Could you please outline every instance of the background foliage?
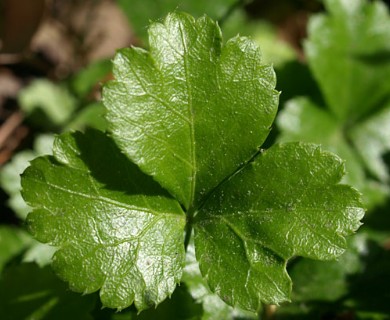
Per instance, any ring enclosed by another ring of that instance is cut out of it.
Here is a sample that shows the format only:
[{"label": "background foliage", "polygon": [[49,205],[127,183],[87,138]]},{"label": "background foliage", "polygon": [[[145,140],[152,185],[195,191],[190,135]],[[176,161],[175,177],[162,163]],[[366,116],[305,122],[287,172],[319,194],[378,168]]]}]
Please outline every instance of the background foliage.
[{"label": "background foliage", "polygon": [[[50,154],[54,134],[91,128],[103,131],[107,128],[100,99],[101,84],[112,77],[110,60],[115,49],[133,44],[147,48],[146,32],[149,21],[161,19],[172,10],[184,10],[195,16],[207,15],[220,21],[225,40],[237,34],[248,35],[260,44],[264,59],[274,65],[277,77],[277,89],[281,91],[277,123],[263,146],[271,146],[276,141],[305,141],[317,143],[346,160],[347,181],[362,192],[368,210],[359,233],[349,239],[347,252],[336,261],[319,262],[304,258],[295,258],[287,267],[294,283],[292,301],[277,307],[264,305],[259,317],[266,319],[389,319],[390,253],[389,183],[390,99],[390,20],[388,7],[385,1],[344,0],[312,1],[157,1],[134,0],[102,1],[53,1],[44,9],[43,2],[37,1],[31,10],[19,0],[16,11],[6,0],[0,19],[0,35],[2,42],[0,57],[1,97],[0,160],[2,164],[0,179],[3,200],[0,235],[0,319],[70,319],[219,319],[256,319],[255,315],[229,306],[212,293],[201,277],[191,243],[186,257],[187,263],[180,287],[155,310],[150,309],[138,315],[132,306],[117,313],[109,309],[103,309],[96,294],[84,296],[71,292],[53,273],[48,265],[54,250],[36,241],[25,230],[24,218],[30,209],[20,197],[20,174],[28,165],[28,161],[39,155]],[[16,30],[11,22],[20,21],[21,7],[31,13],[24,19],[30,30]],[[113,44],[107,44],[110,37],[118,40]],[[46,30],[57,30],[55,35]]]}]

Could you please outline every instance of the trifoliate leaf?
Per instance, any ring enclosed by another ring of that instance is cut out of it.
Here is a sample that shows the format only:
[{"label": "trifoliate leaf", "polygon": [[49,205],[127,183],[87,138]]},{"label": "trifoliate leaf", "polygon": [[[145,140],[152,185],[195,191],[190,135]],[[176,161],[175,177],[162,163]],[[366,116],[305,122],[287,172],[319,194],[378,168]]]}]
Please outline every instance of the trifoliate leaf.
[{"label": "trifoliate leaf", "polygon": [[212,289],[216,292],[229,304],[256,312],[260,307],[262,301],[266,303],[278,303],[288,300],[291,287],[291,282],[286,271],[286,261],[295,255],[319,259],[332,259],[341,254],[346,248],[345,236],[350,234],[358,228],[364,212],[360,207],[359,194],[348,186],[338,184],[344,173],[343,162],[332,154],[322,152],[318,147],[307,145],[287,144],[276,146],[261,154],[217,189],[198,212],[195,225],[195,248],[201,271]]},{"label": "trifoliate leaf", "polygon": [[311,145],[292,144],[277,146],[259,155],[259,148],[266,138],[275,115],[278,93],[274,90],[275,76],[271,66],[261,64],[259,48],[246,38],[236,37],[222,45],[220,28],[206,16],[197,20],[185,14],[173,13],[162,23],[153,23],[150,30],[150,52],[135,48],[120,50],[114,62],[114,73],[116,80],[108,84],[103,92],[111,139],[101,132],[90,131],[85,134],[68,134],[59,137],[55,144],[53,157],[37,158],[24,174],[23,183],[25,199],[34,209],[27,221],[33,233],[39,240],[60,247],[54,257],[54,268],[75,290],[87,293],[99,290],[103,305],[121,309],[133,303],[140,310],[159,303],[172,293],[181,276],[184,262],[184,242],[188,243],[193,227],[195,231],[195,248],[201,271],[210,288],[229,304],[257,312],[262,302],[277,303],[288,299],[292,285],[285,269],[288,258],[297,255],[319,259],[331,259],[341,254],[345,246],[345,236],[356,230],[363,212],[357,192],[350,187],[338,184],[344,172],[342,160]]},{"label": "trifoliate leaf", "polygon": [[91,311],[93,310],[96,300],[95,296],[88,296],[80,297],[80,295],[70,292],[65,284],[57,278],[49,267],[41,268],[34,264],[30,263],[8,267],[4,272],[4,274],[0,280],[0,319],[5,320],[28,319],[50,320],[53,319],[63,320],[67,319],[82,320],[92,320]]},{"label": "trifoliate leaf", "polygon": [[102,133],[97,131],[89,131],[85,136],[79,133],[60,136],[54,143],[54,157],[42,157],[33,161],[31,167],[26,170],[23,179],[24,198],[35,209],[28,217],[27,222],[33,235],[39,240],[60,248],[53,257],[53,266],[60,277],[68,281],[72,289],[79,292],[88,293],[100,290],[101,300],[105,306],[122,309],[133,303],[140,310],[159,303],[172,293],[181,276],[184,259],[183,235],[185,218],[178,203],[172,199],[150,178],[144,175],[122,155],[113,142]]},{"label": "trifoliate leaf", "polygon": [[259,48],[250,40],[240,37],[233,38],[222,46],[221,32],[217,24],[205,16],[197,20],[186,14],[176,13],[170,15],[161,23],[153,23],[149,30],[150,52],[135,48],[120,50],[114,61],[114,75],[116,80],[108,84],[103,92],[105,105],[108,110],[107,119],[114,138],[123,152],[146,173],[152,176],[187,208],[199,204],[203,197],[254,155],[267,136],[277,109],[278,94],[275,90],[275,76],[271,66],[262,64]]},{"label": "trifoliate leaf", "polygon": [[[309,24],[309,37],[305,45],[305,51],[311,69],[321,88],[328,106],[331,111],[338,120],[351,122],[372,111],[378,104],[382,103],[383,99],[390,96],[390,84],[388,80],[390,73],[390,59],[380,61],[376,56],[380,53],[387,52],[390,56],[390,18],[385,4],[379,1],[371,2],[364,0],[357,0],[352,2],[343,0],[328,0],[324,2],[330,15],[321,14],[312,18]],[[377,64],[367,63],[370,57],[376,60]]]}]

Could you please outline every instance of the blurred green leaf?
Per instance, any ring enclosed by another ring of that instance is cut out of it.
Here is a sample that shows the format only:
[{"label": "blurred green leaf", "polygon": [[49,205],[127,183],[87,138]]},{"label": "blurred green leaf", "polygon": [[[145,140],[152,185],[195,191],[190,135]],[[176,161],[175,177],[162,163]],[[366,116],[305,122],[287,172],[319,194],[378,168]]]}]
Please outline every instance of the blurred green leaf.
[{"label": "blurred green leaf", "polygon": [[29,162],[37,156],[32,150],[26,150],[20,152],[13,156],[10,162],[5,165],[1,168],[0,175],[0,184],[9,197],[7,201],[7,205],[13,210],[18,217],[24,220],[31,208],[26,204],[21,195],[20,190],[21,192],[20,177],[21,173],[29,166]]},{"label": "blurred green leaf", "polygon": [[67,320],[71,319],[76,320],[83,320],[92,319],[90,313],[93,309],[96,300],[96,296],[83,296],[69,291],[66,284],[62,282],[54,275],[49,267],[41,268],[34,264],[29,263],[19,265],[11,266],[4,271],[0,281],[0,319],[5,320],[27,319],[36,320]]},{"label": "blurred green leaf", "polygon": [[325,4],[329,14],[322,14],[315,16],[310,20],[308,29],[309,37],[305,44],[305,52],[311,69],[321,88],[330,111],[340,123],[353,122],[368,114],[372,114],[375,109],[382,104],[384,99],[390,97],[390,84],[388,80],[390,73],[390,59],[383,60],[374,65],[365,63],[359,56],[374,56],[381,52],[390,50],[390,20],[387,7],[380,1],[370,2],[366,0],[356,0],[352,2],[340,0],[325,0]]},{"label": "blurred green leaf", "polygon": [[[281,133],[278,139],[283,142],[292,141],[299,141],[316,143],[321,145],[326,149],[331,151],[337,154],[346,161],[347,174],[344,180],[347,183],[351,184],[363,193],[365,203],[370,209],[383,202],[389,194],[388,187],[382,183],[378,182],[366,176],[364,165],[355,148],[350,143],[345,135],[345,131],[330,113],[326,110],[321,108],[305,97],[300,97],[287,102],[284,109],[279,115],[277,119],[277,124],[281,131]],[[372,139],[369,135],[366,139]]]},{"label": "blurred green leaf", "polygon": [[388,184],[390,180],[387,167],[381,157],[390,150],[390,116],[390,106],[386,101],[390,96],[390,60],[384,60],[374,66],[356,58],[359,54],[374,54],[390,48],[390,17],[386,6],[379,2],[371,3],[365,0],[356,0],[353,5],[341,0],[326,0],[325,4],[330,14],[315,15],[309,22],[309,37],[305,44],[305,50],[310,68],[318,82],[326,103],[326,109],[306,98],[297,98],[287,103],[276,123],[281,131],[280,141],[304,141],[318,143],[346,160],[347,177],[345,181],[353,185],[363,193],[366,206],[372,208],[382,203],[389,194]]},{"label": "blurred green leaf", "polygon": [[105,114],[105,109],[101,102],[96,102],[87,105],[76,114],[75,114],[73,118],[67,125],[64,131],[73,130],[83,130],[86,128],[92,128],[97,129],[101,131],[105,131],[107,127],[107,122],[104,116]]},{"label": "blurred green leaf", "polygon": [[360,235],[349,238],[348,244],[348,248],[344,254],[335,261],[321,262],[303,258],[293,263],[293,265],[289,270],[294,286],[292,298],[295,303],[306,303],[312,301],[327,301],[329,302],[336,301],[348,293],[349,287],[349,281],[348,276],[355,274],[363,270],[363,266],[359,256],[366,253],[366,239]]},{"label": "blurred green leaf", "polygon": [[262,60],[266,63],[272,63],[275,68],[277,68],[291,61],[294,61],[297,57],[295,52],[291,46],[280,38],[275,27],[264,20],[260,20],[250,19],[247,15],[244,10],[236,8],[223,23],[221,27],[225,37],[233,37],[239,34],[242,36],[247,36],[254,40],[260,47],[262,55]]},{"label": "blurred green leaf", "polygon": [[57,248],[41,243],[37,241],[34,241],[27,249],[24,254],[23,257],[23,262],[33,262],[37,264],[38,266],[43,267],[50,264],[52,260],[52,258]]},{"label": "blurred green leaf", "polygon": [[390,182],[389,169],[382,158],[384,154],[390,151],[390,103],[383,104],[383,108],[378,112],[362,121],[351,129],[349,136],[357,151],[363,159],[365,167],[369,170],[369,172],[379,180],[382,181]]},{"label": "blurred green leaf", "polygon": [[93,88],[97,84],[110,74],[112,67],[111,60],[105,59],[106,60],[101,60],[90,64],[85,68],[77,73],[76,75],[72,77],[70,85],[75,94],[79,97],[85,97],[89,93],[90,93]]},{"label": "blurred green leaf", "polygon": [[51,128],[54,126],[60,126],[64,124],[68,121],[75,110],[77,102],[67,89],[48,80],[44,79],[39,79],[33,81],[30,85],[20,91],[18,99],[21,109],[38,125],[47,128]]},{"label": "blurred green leaf", "polygon": [[2,167],[0,171],[0,185],[8,195],[9,199],[7,203],[10,208],[13,209],[16,214],[20,219],[24,220],[31,209],[24,201],[21,195],[21,180],[20,176],[25,169],[29,166],[29,161],[40,155],[46,154],[50,154],[54,138],[52,134],[42,134],[37,137],[34,142],[33,150],[25,150],[17,153],[12,157],[11,161]]},{"label": "blurred green leaf", "polygon": [[350,291],[348,296],[345,300],[344,304],[360,312],[378,314],[385,316],[383,319],[390,319],[390,307],[389,303],[390,297],[390,292],[388,289],[388,285],[390,282],[390,251],[380,246],[373,242],[370,242],[368,246],[364,263],[365,263],[364,272],[357,274],[350,278]]},{"label": "blurred green leaf", "polygon": [[139,37],[146,42],[147,34],[147,28],[151,21],[155,21],[164,17],[170,12],[175,11],[184,11],[194,16],[198,17],[206,14],[213,19],[220,19],[227,13],[230,7],[238,1],[236,0],[215,0],[211,1],[207,0],[161,0],[157,1],[151,0],[117,0],[118,5],[120,6],[128,18],[131,26]]},{"label": "blurred green leaf", "polygon": [[0,274],[8,261],[19,254],[33,243],[36,241],[26,232],[19,228],[10,226],[1,225],[0,228]]}]

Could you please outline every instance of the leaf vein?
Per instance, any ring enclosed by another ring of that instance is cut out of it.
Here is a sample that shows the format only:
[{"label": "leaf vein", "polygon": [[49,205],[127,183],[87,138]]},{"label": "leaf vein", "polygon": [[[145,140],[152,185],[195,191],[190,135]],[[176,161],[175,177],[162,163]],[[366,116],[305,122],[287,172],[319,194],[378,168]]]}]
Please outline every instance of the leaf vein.
[{"label": "leaf vein", "polygon": [[68,189],[46,181],[46,182],[34,179],[36,183],[45,185],[64,192],[73,195],[83,198],[91,200],[99,201],[103,202],[123,208],[127,210],[134,211],[149,213],[155,216],[159,216],[161,215],[168,216],[177,217],[177,215],[172,213],[164,212],[156,212],[156,211],[131,205],[112,199],[100,195],[98,196],[92,196],[88,194],[83,193]]},{"label": "leaf vein", "polygon": [[194,115],[193,96],[191,88],[192,83],[190,79],[189,68],[187,54],[188,50],[186,42],[184,38],[184,35],[182,23],[180,21],[179,27],[181,39],[183,46],[184,54],[183,52],[184,69],[186,81],[185,81],[187,89],[188,105],[189,119],[191,120],[190,125],[191,152],[192,168],[191,180],[191,184],[190,205],[191,205],[195,197],[195,190],[197,170],[196,167],[195,141]]}]

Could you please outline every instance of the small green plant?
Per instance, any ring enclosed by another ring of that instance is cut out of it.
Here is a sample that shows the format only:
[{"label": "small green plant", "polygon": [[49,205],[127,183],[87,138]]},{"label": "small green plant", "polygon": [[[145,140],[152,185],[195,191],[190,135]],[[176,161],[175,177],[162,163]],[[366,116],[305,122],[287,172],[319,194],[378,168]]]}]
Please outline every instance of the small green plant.
[{"label": "small green plant", "polygon": [[[339,183],[344,174],[344,163],[338,157],[311,144],[294,143],[278,144],[267,150],[260,149],[268,134],[276,114],[279,94],[275,89],[276,80],[272,66],[262,63],[259,48],[248,38],[236,37],[223,44],[219,25],[205,16],[196,20],[185,13],[172,13],[161,23],[153,23],[149,30],[150,49],[129,48],[120,50],[114,61],[114,81],[108,82],[103,91],[103,101],[107,112],[108,134],[95,130],[59,135],[54,143],[53,155],[36,158],[22,176],[23,197],[33,209],[27,219],[28,228],[38,240],[59,247],[53,258],[53,266],[57,274],[76,292],[90,293],[100,290],[100,297],[104,306],[121,310],[133,304],[140,311],[159,304],[172,294],[182,277],[186,262],[186,249],[193,246],[202,277],[213,292],[229,305],[259,313],[262,304],[277,304],[290,299],[291,281],[285,268],[289,259],[298,256],[329,261],[341,255],[346,247],[345,236],[352,234],[359,226],[364,212],[356,189]],[[183,279],[190,283],[188,272]]]}]

